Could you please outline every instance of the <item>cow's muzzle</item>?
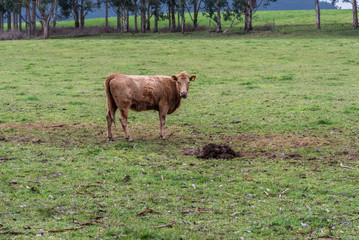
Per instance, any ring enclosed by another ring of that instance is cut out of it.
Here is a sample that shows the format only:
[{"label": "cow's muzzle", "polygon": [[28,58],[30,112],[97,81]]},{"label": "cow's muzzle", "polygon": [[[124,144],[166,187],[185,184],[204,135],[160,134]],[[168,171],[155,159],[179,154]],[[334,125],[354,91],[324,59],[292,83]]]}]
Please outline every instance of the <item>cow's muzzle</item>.
[{"label": "cow's muzzle", "polygon": [[186,99],[188,94],[187,92],[180,92],[180,94],[181,98],[182,98]]}]

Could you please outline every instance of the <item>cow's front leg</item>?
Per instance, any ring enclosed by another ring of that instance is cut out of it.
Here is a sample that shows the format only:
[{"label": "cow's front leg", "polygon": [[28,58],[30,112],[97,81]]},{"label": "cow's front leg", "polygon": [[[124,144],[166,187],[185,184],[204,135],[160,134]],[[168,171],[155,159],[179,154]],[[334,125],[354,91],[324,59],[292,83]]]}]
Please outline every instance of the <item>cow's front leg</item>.
[{"label": "cow's front leg", "polygon": [[163,140],[165,140],[164,131],[166,117],[168,110],[167,108],[160,108],[159,114],[160,128],[160,138]]}]

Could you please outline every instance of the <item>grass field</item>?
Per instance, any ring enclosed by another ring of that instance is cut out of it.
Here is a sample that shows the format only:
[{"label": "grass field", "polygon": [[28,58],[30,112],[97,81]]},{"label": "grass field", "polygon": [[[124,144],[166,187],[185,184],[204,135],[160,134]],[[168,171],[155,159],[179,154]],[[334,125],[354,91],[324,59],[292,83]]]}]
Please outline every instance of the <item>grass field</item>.
[{"label": "grass field", "polygon": [[[176,34],[113,34],[67,39],[8,41],[0,42],[0,87],[0,239],[30,239],[34,238],[77,239],[255,239],[310,239],[325,238],[356,239],[359,234],[358,187],[359,171],[359,138],[358,31],[347,29],[324,30],[320,33],[306,32],[310,27],[304,23],[289,30],[269,32],[256,31],[247,35],[233,33],[227,35],[210,33]],[[183,101],[180,109],[167,117],[165,141],[159,139],[159,125],[156,112],[130,112],[129,125],[135,143],[126,142],[120,125],[114,131],[115,142],[106,142],[106,105],[103,81],[109,73],[172,75],[184,70],[198,77],[192,84],[188,99]],[[209,143],[228,144],[242,155],[232,160],[215,159],[205,160],[182,154]]]}]

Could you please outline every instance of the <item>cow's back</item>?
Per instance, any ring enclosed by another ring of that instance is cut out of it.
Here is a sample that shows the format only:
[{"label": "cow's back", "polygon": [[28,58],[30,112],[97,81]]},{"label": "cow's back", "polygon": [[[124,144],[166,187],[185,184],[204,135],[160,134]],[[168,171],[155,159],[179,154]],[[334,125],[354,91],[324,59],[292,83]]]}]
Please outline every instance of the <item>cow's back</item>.
[{"label": "cow's back", "polygon": [[158,110],[161,99],[166,98],[168,94],[169,89],[168,85],[171,81],[170,77],[162,76],[152,76],[130,75],[114,74],[114,76],[110,83],[111,94],[112,94],[117,104],[117,105],[130,104],[130,108],[135,111],[152,110]]}]

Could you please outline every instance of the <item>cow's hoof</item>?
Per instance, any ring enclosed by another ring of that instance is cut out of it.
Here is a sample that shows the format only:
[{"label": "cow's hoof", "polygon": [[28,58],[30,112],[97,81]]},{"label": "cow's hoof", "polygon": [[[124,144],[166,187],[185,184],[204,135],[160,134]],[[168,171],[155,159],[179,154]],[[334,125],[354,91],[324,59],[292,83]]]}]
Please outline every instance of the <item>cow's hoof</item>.
[{"label": "cow's hoof", "polygon": [[108,137],[108,142],[114,141],[113,140],[113,138],[112,137]]},{"label": "cow's hoof", "polygon": [[134,140],[133,139],[129,137],[130,138],[126,138],[128,142],[134,142]]},{"label": "cow's hoof", "polygon": [[161,141],[162,140],[166,140],[167,139],[163,136],[160,136]]}]

